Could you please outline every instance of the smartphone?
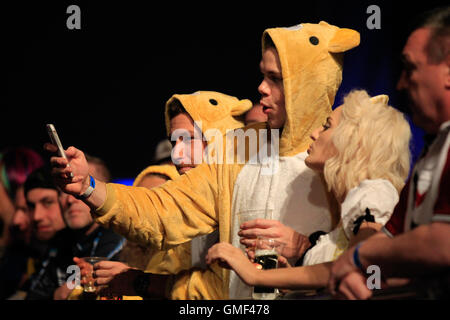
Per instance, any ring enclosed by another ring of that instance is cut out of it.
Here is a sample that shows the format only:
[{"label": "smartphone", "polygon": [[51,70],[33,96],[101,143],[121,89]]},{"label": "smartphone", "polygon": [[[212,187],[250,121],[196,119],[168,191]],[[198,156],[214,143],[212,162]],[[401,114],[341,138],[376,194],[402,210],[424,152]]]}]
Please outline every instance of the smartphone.
[{"label": "smartphone", "polygon": [[[68,160],[63,147],[60,140],[56,130],[53,124],[48,124],[46,125],[48,134],[53,145],[57,146],[58,150],[59,156],[64,158],[67,160]],[[73,173],[70,173],[70,176],[73,177]]]}]

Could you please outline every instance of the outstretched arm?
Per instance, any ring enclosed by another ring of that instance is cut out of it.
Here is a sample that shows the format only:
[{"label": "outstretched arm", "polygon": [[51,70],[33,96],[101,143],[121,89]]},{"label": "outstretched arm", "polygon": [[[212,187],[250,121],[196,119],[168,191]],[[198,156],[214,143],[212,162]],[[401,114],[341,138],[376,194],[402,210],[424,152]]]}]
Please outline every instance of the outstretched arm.
[{"label": "outstretched arm", "polygon": [[267,270],[261,270],[261,276],[259,276],[253,285],[273,287],[283,289],[317,289],[326,287],[328,280],[331,263],[322,263],[317,265],[287,268],[283,268]]},{"label": "outstretched arm", "polygon": [[246,284],[252,286],[264,286],[288,289],[312,289],[325,287],[328,281],[329,271],[331,263],[327,263],[311,266],[291,268],[283,268],[267,270],[260,270],[247,258],[242,250],[231,245],[231,244],[222,242],[211,247],[206,258],[208,264],[218,261],[221,266],[233,269]]},{"label": "outstretched arm", "polygon": [[[241,249],[235,247],[228,243],[219,243],[210,248],[208,252],[207,261],[208,265],[218,260],[220,266],[233,269],[246,284],[252,286],[265,286],[286,289],[316,289],[326,287],[330,276],[332,262],[328,262],[315,265],[290,268],[281,268],[269,270],[262,270],[256,269],[254,264],[250,262]],[[376,232],[380,228],[380,224],[364,222],[354,239],[361,240],[367,239]],[[273,225],[273,221],[267,220],[254,220],[245,223],[249,230],[255,226],[268,225],[267,232],[270,231],[269,227]],[[384,234],[381,233],[376,236],[384,239]],[[240,243],[246,244],[245,240]],[[249,246],[253,245],[250,242]]]},{"label": "outstretched arm", "polygon": [[[128,239],[146,245],[151,245],[159,249],[171,247],[188,241],[197,236],[212,232],[218,226],[218,216],[216,203],[218,199],[216,166],[204,163],[193,169],[174,181],[169,181],[162,186],[149,190],[145,188],[129,187],[116,184],[105,184],[95,179],[94,193],[82,200],[91,207],[91,211],[97,222],[107,228],[111,228]],[[52,157],[51,161],[53,168],[52,172],[63,192],[78,196],[85,192],[89,184],[89,176],[87,163],[83,152],[71,146],[66,152],[69,162],[61,157]],[[50,151],[55,150],[54,146],[47,144],[46,149]],[[74,177],[69,177],[72,171]]]}]

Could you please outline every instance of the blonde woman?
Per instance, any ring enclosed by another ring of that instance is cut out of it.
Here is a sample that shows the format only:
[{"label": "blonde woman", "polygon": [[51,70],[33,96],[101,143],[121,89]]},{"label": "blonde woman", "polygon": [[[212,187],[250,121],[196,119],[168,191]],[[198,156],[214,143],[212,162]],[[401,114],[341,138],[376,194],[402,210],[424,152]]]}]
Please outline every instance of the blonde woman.
[{"label": "blonde woman", "polygon": [[[298,288],[321,288],[327,285],[331,263],[335,259],[352,244],[366,238],[377,231],[388,221],[399,198],[399,194],[408,175],[410,164],[409,142],[411,137],[409,124],[400,112],[387,105],[388,100],[387,96],[378,96],[371,98],[364,90],[352,91],[345,98],[343,104],[332,112],[323,126],[314,130],[311,136],[313,142],[308,150],[308,156],[305,161],[306,165],[316,171],[322,173],[329,189],[335,196],[340,206],[340,222],[334,230],[319,237],[315,245],[305,253],[302,267],[267,270],[256,269],[240,248],[233,247],[230,243],[219,243],[210,248],[206,262],[210,264],[218,261],[221,265],[233,269],[245,283],[251,286],[266,286],[290,289]],[[250,221],[241,225],[240,236],[251,237],[247,232],[255,222]]]}]

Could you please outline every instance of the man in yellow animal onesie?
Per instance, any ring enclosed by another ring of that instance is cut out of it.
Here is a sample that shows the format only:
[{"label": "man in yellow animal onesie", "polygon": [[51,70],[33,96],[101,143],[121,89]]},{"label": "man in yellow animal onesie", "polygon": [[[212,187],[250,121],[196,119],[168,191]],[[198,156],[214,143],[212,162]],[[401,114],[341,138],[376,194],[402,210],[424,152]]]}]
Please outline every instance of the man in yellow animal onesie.
[{"label": "man in yellow animal onesie", "polygon": [[[256,130],[259,142],[256,152],[252,145],[245,144],[245,162],[238,157],[242,148],[232,144],[230,148],[235,152],[234,162],[228,161],[229,140],[234,140],[232,131],[224,137],[223,161],[205,162],[174,181],[169,181],[160,187],[149,190],[104,183],[91,179],[86,171],[83,152],[73,147],[67,149],[68,161],[60,157],[52,157],[53,173],[63,191],[82,197],[91,208],[97,222],[131,239],[163,249],[175,246],[219,229],[220,241],[248,245],[257,234],[271,234],[285,243],[287,250],[282,253],[289,259],[298,259],[309,246],[305,237],[318,230],[329,232],[335,223],[330,212],[328,198],[320,177],[304,165],[306,150],[311,142],[309,136],[312,129],[324,123],[329,113],[342,78],[343,53],[359,44],[359,34],[353,30],[340,28],[321,22],[317,24],[302,24],[289,28],[279,28],[267,29],[262,36],[263,54],[260,66],[264,78],[259,88],[264,112],[268,115],[268,123],[247,126],[245,131]],[[186,292],[179,298],[194,299],[250,298],[250,288],[244,286],[235,274],[215,264],[204,272],[188,274],[189,280],[175,290]],[[270,219],[263,219],[264,225],[256,225],[251,229],[239,231],[237,216],[247,211],[271,212]],[[271,162],[251,161],[260,150],[267,148],[267,139],[271,148],[279,145],[279,149],[272,149]]]},{"label": "man in yellow animal onesie", "polygon": [[[251,101],[246,99],[241,100],[221,93],[208,91],[199,91],[192,94],[175,94],[167,101],[165,109],[166,134],[170,137],[175,130],[183,129],[187,130],[189,143],[178,140],[174,142],[172,155],[178,174],[174,174],[170,166],[151,166],[142,171],[137,177],[133,185],[135,186],[142,182],[146,174],[155,172],[165,174],[168,170],[172,181],[204,161],[202,157],[195,159],[195,151],[202,154],[207,142],[202,141],[203,134],[211,129],[218,129],[221,136],[225,134],[227,130],[232,130],[244,126],[243,117],[245,112],[252,107]],[[191,245],[193,245],[195,254],[200,241],[208,238],[195,238],[192,242],[184,243],[169,250],[153,250],[152,255],[144,271],[160,274],[176,274],[183,270],[187,270],[192,267],[191,254]],[[177,121],[184,118],[185,122]],[[173,128],[174,124],[179,126]],[[199,143],[195,147],[194,143]]]},{"label": "man in yellow animal onesie", "polygon": [[[189,142],[178,139],[174,141],[173,158],[176,164],[152,165],[144,169],[136,178],[133,185],[151,189],[164,183],[168,180],[175,180],[182,174],[195,167],[200,163],[195,163],[195,152],[203,153],[207,143],[195,138],[202,138],[205,132],[211,129],[218,129],[220,137],[224,135],[226,131],[236,129],[244,126],[243,118],[245,113],[251,108],[251,101],[238,99],[221,93],[205,91],[201,91],[191,94],[177,94],[171,97],[166,104],[165,109],[167,135],[170,137],[176,130],[186,130]],[[205,269],[204,256],[208,247],[218,241],[218,232],[206,236],[194,238],[191,242],[187,242],[166,250],[158,250],[153,247],[145,246],[129,241],[123,250],[121,258],[127,263],[105,261],[97,265],[98,282],[101,282],[132,267],[151,273],[157,274],[174,275],[172,279],[168,279],[168,283],[177,283],[176,288],[189,279],[183,274],[177,275],[180,271],[192,269],[189,272],[194,272],[199,266],[204,265],[201,269]],[[210,244],[206,249],[201,244],[206,241]],[[213,112],[217,114],[213,117],[205,117]],[[201,127],[195,127],[194,122],[201,125]],[[191,251],[195,254],[191,259]],[[203,161],[202,157],[196,160]]]}]

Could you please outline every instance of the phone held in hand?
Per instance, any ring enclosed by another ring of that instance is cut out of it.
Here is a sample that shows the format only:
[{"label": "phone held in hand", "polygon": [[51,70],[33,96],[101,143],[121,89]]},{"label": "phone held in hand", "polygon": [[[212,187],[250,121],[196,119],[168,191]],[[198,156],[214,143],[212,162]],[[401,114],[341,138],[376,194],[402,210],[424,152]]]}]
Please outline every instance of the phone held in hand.
[{"label": "phone held in hand", "polygon": [[[48,134],[50,138],[52,144],[56,146],[58,148],[58,152],[59,156],[64,158],[67,160],[68,160],[61,142],[59,138],[58,134],[53,124],[48,124],[46,125]],[[70,176],[73,177],[73,173],[70,173]]]}]

